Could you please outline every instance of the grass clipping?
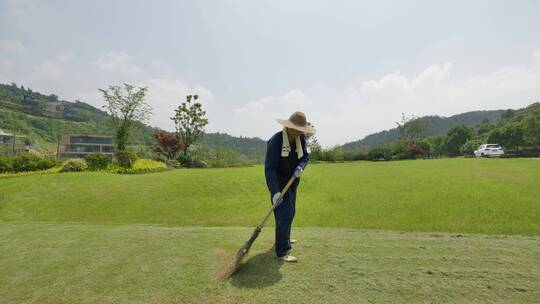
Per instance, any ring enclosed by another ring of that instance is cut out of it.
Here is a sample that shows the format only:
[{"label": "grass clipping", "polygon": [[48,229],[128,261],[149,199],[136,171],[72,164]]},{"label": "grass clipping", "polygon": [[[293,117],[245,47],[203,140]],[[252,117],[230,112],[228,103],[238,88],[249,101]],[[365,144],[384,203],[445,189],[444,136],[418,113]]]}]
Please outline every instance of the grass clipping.
[{"label": "grass clipping", "polygon": [[218,268],[214,273],[212,277],[216,281],[221,281],[225,280],[229,278],[233,275],[244,258],[248,253],[252,245],[260,233],[262,228],[257,227],[248,241],[234,254],[232,258]]}]

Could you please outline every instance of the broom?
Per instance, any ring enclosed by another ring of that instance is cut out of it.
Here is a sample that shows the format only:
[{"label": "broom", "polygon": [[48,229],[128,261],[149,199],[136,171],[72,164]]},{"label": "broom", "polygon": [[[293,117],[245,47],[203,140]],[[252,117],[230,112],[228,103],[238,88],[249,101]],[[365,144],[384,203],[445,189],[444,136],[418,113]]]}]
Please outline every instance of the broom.
[{"label": "broom", "polygon": [[[236,270],[240,264],[242,260],[248,253],[252,245],[260,233],[265,223],[270,215],[280,204],[273,204],[263,219],[260,223],[255,229],[248,241],[240,248],[228,263],[222,265],[214,274],[214,279],[218,281],[224,280],[230,277]],[[295,176],[293,175],[288,182],[282,191],[281,190],[280,198],[283,198],[285,194],[295,180]]]}]

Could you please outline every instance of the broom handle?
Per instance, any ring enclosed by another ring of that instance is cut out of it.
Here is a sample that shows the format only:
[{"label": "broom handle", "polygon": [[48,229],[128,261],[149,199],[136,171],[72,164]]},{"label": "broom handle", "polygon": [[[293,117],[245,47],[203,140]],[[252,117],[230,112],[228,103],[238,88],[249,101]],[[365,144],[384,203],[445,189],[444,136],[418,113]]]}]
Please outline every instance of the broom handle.
[{"label": "broom handle", "polygon": [[[263,227],[268,218],[273,211],[273,210],[279,206],[279,204],[273,204],[263,219],[257,227],[258,230],[261,230]],[[294,181],[295,180],[295,176],[293,175],[288,182],[281,192],[280,194],[280,198],[283,198],[286,192],[287,192]]]}]

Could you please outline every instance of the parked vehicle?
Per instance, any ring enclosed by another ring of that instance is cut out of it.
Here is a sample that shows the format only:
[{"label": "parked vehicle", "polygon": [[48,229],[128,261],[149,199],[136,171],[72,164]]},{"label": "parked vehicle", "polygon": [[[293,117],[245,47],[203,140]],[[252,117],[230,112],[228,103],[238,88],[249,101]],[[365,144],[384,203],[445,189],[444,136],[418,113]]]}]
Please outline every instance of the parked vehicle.
[{"label": "parked vehicle", "polygon": [[484,145],[480,145],[478,149],[474,151],[474,155],[477,157],[498,157],[504,155],[504,152],[501,146],[497,144],[482,144]]}]

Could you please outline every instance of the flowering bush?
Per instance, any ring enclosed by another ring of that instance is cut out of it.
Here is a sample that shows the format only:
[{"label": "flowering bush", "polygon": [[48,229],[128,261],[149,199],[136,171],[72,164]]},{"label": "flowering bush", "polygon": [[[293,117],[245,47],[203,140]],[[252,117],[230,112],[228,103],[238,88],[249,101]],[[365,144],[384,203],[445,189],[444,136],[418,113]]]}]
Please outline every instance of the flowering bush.
[{"label": "flowering bush", "polygon": [[61,172],[78,172],[87,170],[88,166],[85,160],[83,159],[67,159],[63,164],[61,170]]}]

